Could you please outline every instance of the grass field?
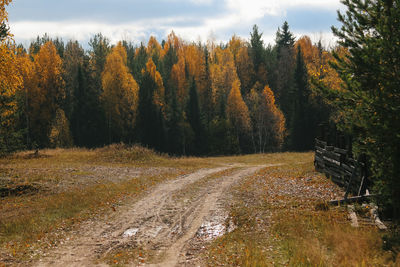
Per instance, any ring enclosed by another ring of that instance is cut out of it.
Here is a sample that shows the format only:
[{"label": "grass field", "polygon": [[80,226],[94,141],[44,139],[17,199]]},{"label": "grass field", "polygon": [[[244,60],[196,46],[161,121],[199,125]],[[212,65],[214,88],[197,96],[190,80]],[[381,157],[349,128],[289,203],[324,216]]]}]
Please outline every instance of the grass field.
[{"label": "grass field", "polygon": [[204,254],[209,266],[369,266],[399,266],[400,262],[399,248],[392,251],[384,250],[382,238],[385,233],[379,232],[376,227],[366,223],[359,228],[354,228],[350,226],[345,207],[330,207],[322,204],[321,199],[335,199],[341,196],[343,192],[322,175],[315,172],[309,154],[300,155],[287,154],[296,158],[302,157],[302,162],[264,169],[256,175],[243,180],[241,184],[234,188],[235,201],[230,207],[230,213],[237,227],[234,231],[223,236],[212,243]]},{"label": "grass field", "polygon": [[[398,247],[386,251],[381,237],[387,233],[382,233],[368,223],[362,224],[360,228],[351,228],[345,207],[333,207],[318,209],[322,201],[341,197],[344,192],[322,175],[315,172],[313,166],[313,153],[287,153],[205,158],[173,158],[139,147],[129,147],[122,145],[114,145],[105,148],[93,150],[79,149],[68,149],[44,150],[35,156],[32,151],[18,153],[7,158],[0,159],[0,222],[0,265],[5,264],[23,263],[33,258],[42,256],[87,219],[93,219],[115,212],[115,208],[129,200],[138,199],[156,185],[162,182],[199,169],[232,164],[243,166],[279,163],[283,165],[263,169],[252,176],[247,177],[231,189],[232,200],[226,207],[235,226],[235,230],[205,245],[202,257],[208,266],[399,266],[400,257]],[[207,181],[199,181],[199,186]]]}]

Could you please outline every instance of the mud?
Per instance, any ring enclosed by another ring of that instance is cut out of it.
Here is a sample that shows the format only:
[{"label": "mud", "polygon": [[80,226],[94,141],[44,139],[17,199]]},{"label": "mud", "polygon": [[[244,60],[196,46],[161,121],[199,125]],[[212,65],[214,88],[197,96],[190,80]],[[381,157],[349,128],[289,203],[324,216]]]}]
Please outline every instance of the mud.
[{"label": "mud", "polygon": [[224,208],[229,200],[229,188],[244,177],[251,175],[265,166],[242,167],[231,174],[213,179],[205,179],[211,175],[238,166],[226,166],[218,168],[203,169],[159,185],[141,199],[133,203],[127,203],[111,216],[100,220],[88,221],[66,241],[47,256],[34,264],[36,266],[108,266],[98,260],[122,248],[143,248],[152,252],[153,257],[149,261],[139,265],[147,266],[196,266],[203,265],[199,257],[200,249],[205,243],[234,229]]}]

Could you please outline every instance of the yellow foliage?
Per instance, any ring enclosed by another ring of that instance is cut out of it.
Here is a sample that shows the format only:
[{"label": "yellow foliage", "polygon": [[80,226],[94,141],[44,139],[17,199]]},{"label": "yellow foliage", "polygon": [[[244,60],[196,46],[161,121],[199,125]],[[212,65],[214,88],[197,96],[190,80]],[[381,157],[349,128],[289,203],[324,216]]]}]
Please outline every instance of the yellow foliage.
[{"label": "yellow foliage", "polygon": [[168,36],[167,40],[164,46],[164,55],[167,53],[170,48],[174,48],[177,51],[179,51],[183,46],[184,45],[182,40],[172,31]]},{"label": "yellow foliage", "polygon": [[237,60],[237,57],[239,53],[240,49],[247,47],[246,46],[246,42],[241,38],[235,35],[233,35],[228,44],[228,47],[232,54],[233,54],[235,61]]},{"label": "yellow foliage", "polygon": [[187,90],[187,83],[185,69],[185,60],[183,56],[179,54],[178,58],[178,62],[177,63],[173,65],[171,72],[171,80],[174,85],[176,85],[177,89],[177,96],[178,100],[181,104],[182,105],[184,104],[188,93]]},{"label": "yellow foliage", "polygon": [[51,145],[54,147],[71,147],[73,143],[68,120],[66,117],[65,112],[61,109],[56,110],[56,115],[53,121],[49,137]]},{"label": "yellow foliage", "polygon": [[254,67],[252,61],[249,56],[248,49],[248,48],[244,46],[239,49],[237,54],[236,57],[236,66],[238,75],[242,83],[242,86],[246,89],[250,89],[252,85],[252,78],[254,75]]},{"label": "yellow foliage", "polygon": [[[15,97],[14,98],[16,92],[22,85],[22,78],[19,72],[17,59],[14,52],[14,48],[4,43],[0,44],[0,60],[5,63],[0,64],[0,97],[3,99],[0,103],[0,128],[4,128],[12,126],[14,122],[14,115],[17,110],[17,105]],[[2,132],[0,129],[0,133]]]},{"label": "yellow foliage", "polygon": [[219,47],[215,49],[215,54],[212,62],[210,66],[210,70],[211,82],[213,97],[214,104],[216,105],[220,97],[227,97],[232,87],[234,81],[239,79],[237,74],[235,65],[232,53],[229,49],[223,49]]},{"label": "yellow foliage", "polygon": [[[8,38],[4,38],[0,44],[0,62],[1,60],[0,69],[0,96],[7,98],[11,98],[15,95],[16,89],[22,85],[22,78],[19,73],[18,68],[17,60],[15,54],[15,47],[10,43]],[[16,103],[14,99],[9,102],[1,103],[0,108],[0,118],[10,117],[16,110]],[[0,24],[8,22],[8,15],[5,7],[11,3],[11,0],[0,0]],[[8,119],[4,121],[2,120],[2,126],[11,123]]]},{"label": "yellow foliage", "polygon": [[[322,82],[326,85],[333,89],[340,90],[342,82],[338,74],[328,63],[337,61],[333,58],[332,54],[326,51],[319,51],[318,47],[312,44],[311,39],[307,36],[302,36],[296,43],[296,47],[300,46],[303,54],[304,60],[306,64],[308,72],[310,78],[318,80]],[[339,51],[340,53],[344,51]]]},{"label": "yellow foliage", "polygon": [[246,131],[250,130],[250,120],[248,108],[243,100],[240,90],[240,82],[238,79],[233,82],[231,91],[228,98],[227,107],[227,113],[228,117],[232,124],[237,130]]},{"label": "yellow foliage", "polygon": [[[56,50],[56,48],[52,42],[46,42],[40,49],[39,53],[34,56],[34,71],[32,79],[27,82],[33,87],[29,88],[30,93],[31,105],[30,111],[33,113],[31,117],[43,122],[38,124],[36,129],[40,132],[44,126],[48,127],[60,104],[65,97],[64,81],[62,77],[62,61]],[[28,63],[26,58],[25,63]]]},{"label": "yellow foliage", "polygon": [[264,152],[266,147],[267,149],[275,148],[279,148],[283,143],[284,138],[286,134],[285,123],[285,118],[283,114],[275,104],[275,98],[273,93],[267,84],[261,91],[259,82],[257,82],[250,92],[247,98],[247,101],[252,121],[253,131],[253,143],[255,151]]},{"label": "yellow foliage", "polygon": [[263,92],[263,96],[268,109],[273,118],[273,132],[275,136],[276,140],[277,143],[279,147],[283,144],[284,139],[285,135],[286,137],[285,118],[282,112],[275,104],[275,99],[274,94],[268,85],[267,84],[264,88]]},{"label": "yellow foliage", "polygon": [[189,76],[194,78],[199,94],[201,100],[204,100],[206,92],[207,86],[207,82],[205,78],[206,74],[206,67],[205,63],[204,52],[198,47],[195,44],[191,44],[184,47],[185,60],[186,66]]},{"label": "yellow foliage", "polygon": [[8,22],[8,14],[5,8],[13,1],[11,0],[1,0],[0,3],[0,23],[4,23]]},{"label": "yellow foliage", "polygon": [[157,89],[154,93],[154,103],[158,106],[162,108],[165,106],[165,90],[161,74],[157,71],[156,66],[151,58],[150,57],[148,61],[146,64],[146,70],[142,70],[142,74],[143,73],[147,72],[154,81],[157,87]]},{"label": "yellow foliage", "polygon": [[112,50],[112,51],[107,57],[106,62],[102,76],[103,93],[101,97],[104,104],[107,115],[114,127],[124,128],[128,123],[128,127],[133,127],[135,121],[138,104],[138,100],[139,86],[130,73],[126,64],[127,60],[127,52],[120,41]]},{"label": "yellow foliage", "polygon": [[164,51],[161,46],[158,42],[156,38],[153,36],[151,36],[148,43],[147,48],[147,54],[151,57],[155,56],[158,58],[163,58],[164,54]]}]

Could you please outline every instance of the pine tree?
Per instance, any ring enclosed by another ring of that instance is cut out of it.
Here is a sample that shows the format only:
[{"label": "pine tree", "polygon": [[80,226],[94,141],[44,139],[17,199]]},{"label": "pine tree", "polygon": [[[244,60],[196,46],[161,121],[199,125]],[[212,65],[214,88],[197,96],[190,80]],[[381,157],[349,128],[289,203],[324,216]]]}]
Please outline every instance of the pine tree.
[{"label": "pine tree", "polygon": [[198,96],[197,87],[194,78],[192,78],[190,83],[189,94],[189,98],[186,110],[187,120],[193,132],[194,137],[193,144],[189,147],[188,151],[190,154],[199,155],[203,151],[204,147],[203,137],[204,135],[203,128],[201,120],[201,115]]},{"label": "pine tree", "polygon": [[314,120],[314,115],[312,111],[310,100],[310,90],[307,69],[303,57],[301,46],[298,46],[298,51],[296,59],[296,67],[294,73],[294,77],[295,83],[293,95],[293,110],[289,127],[290,137],[290,150],[300,151],[311,150],[313,147],[315,136],[315,130],[316,128],[313,122]]},{"label": "pine tree", "polygon": [[92,81],[94,83],[93,86],[97,88],[99,96],[103,91],[102,87],[101,76],[103,72],[106,61],[107,55],[111,52],[110,40],[100,33],[95,35],[90,39],[89,44],[91,49],[89,52],[93,78]]},{"label": "pine tree", "polygon": [[294,43],[294,39],[293,34],[289,31],[289,27],[287,22],[285,22],[282,27],[282,30],[278,28],[276,40],[277,58],[277,66],[275,69],[275,74],[276,82],[274,90],[274,94],[276,97],[277,102],[280,108],[284,114],[285,118],[292,118],[293,114],[293,110],[294,102],[295,101],[293,92],[294,90],[294,72],[295,64]]},{"label": "pine tree", "polygon": [[162,79],[160,74],[157,70],[155,65],[151,58],[149,58],[145,69],[142,70],[142,77],[139,89],[138,116],[137,127],[136,127],[140,142],[144,145],[160,150],[165,149],[165,116],[164,118],[165,106],[164,89]]},{"label": "pine tree", "polygon": [[400,134],[400,44],[400,2],[396,0],[378,0],[374,1],[350,0],[343,0],[343,4],[348,8],[346,14],[338,13],[339,21],[343,24],[340,29],[332,28],[335,35],[339,38],[339,44],[349,51],[343,58],[336,54],[337,64],[333,64],[344,81],[341,90],[326,90],[325,92],[336,108],[340,119],[339,124],[340,128],[352,134],[354,142],[354,151],[357,155],[364,153],[369,157],[376,188],[380,200],[387,210],[392,210],[392,214],[395,218],[400,219]]},{"label": "pine tree", "polygon": [[254,75],[252,83],[254,85],[257,81],[263,84],[267,82],[266,78],[267,78],[266,68],[265,63],[265,52],[264,43],[262,39],[262,34],[264,33],[260,33],[257,25],[253,25],[253,31],[249,34],[251,35],[250,44],[250,53],[252,61],[254,68]]},{"label": "pine tree", "polygon": [[184,155],[186,152],[185,125],[183,113],[182,109],[179,104],[176,93],[176,89],[172,86],[169,95],[170,101],[170,105],[167,106],[167,138],[168,142],[167,143],[167,151],[175,155]]},{"label": "pine tree", "polygon": [[142,70],[146,68],[146,64],[148,60],[149,57],[146,51],[146,49],[142,42],[141,45],[135,50],[135,54],[131,71],[136,80],[140,83],[142,78]]},{"label": "pine tree", "polygon": [[63,108],[65,112],[68,119],[71,120],[75,100],[73,97],[74,92],[77,90],[78,82],[78,71],[81,67],[83,63],[85,53],[83,49],[77,41],[69,41],[66,46],[64,53],[63,66],[63,78],[65,82],[65,86],[66,96],[65,104]]}]

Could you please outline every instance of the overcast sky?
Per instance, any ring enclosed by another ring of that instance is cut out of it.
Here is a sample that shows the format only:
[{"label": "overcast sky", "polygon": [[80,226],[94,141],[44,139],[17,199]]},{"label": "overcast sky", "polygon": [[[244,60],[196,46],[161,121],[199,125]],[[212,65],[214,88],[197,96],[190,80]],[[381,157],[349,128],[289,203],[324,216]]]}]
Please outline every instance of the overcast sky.
[{"label": "overcast sky", "polygon": [[34,0],[14,0],[8,9],[10,26],[17,42],[28,46],[30,41],[37,36],[47,33],[52,37],[61,37],[66,40],[74,39],[79,41],[85,46],[92,35],[99,32],[110,38],[113,43],[119,40],[127,40],[135,43],[146,42],[151,34],[156,36],[158,40],[164,39],[172,30],[183,39],[190,41],[205,41],[212,38],[216,41],[227,41],[234,34],[248,39],[253,25],[257,24],[264,34],[264,41],[271,44],[274,40],[276,31],[286,19],[289,23],[290,29],[297,37],[306,34],[316,40],[322,35],[327,46],[332,41],[331,26],[338,25],[336,11],[343,8],[339,0],[142,0]]}]

